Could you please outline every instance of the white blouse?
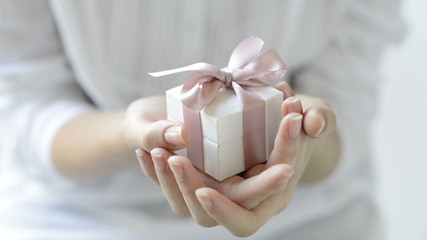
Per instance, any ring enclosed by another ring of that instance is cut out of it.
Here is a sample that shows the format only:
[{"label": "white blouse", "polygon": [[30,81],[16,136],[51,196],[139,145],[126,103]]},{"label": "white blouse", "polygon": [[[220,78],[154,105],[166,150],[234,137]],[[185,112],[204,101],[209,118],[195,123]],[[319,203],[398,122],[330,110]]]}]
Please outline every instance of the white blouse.
[{"label": "white blouse", "polygon": [[267,48],[275,47],[289,67],[288,79],[297,92],[326,99],[337,113],[339,129],[343,143],[342,161],[333,174],[321,182],[299,187],[290,206],[271,220],[251,238],[256,239],[353,239],[361,239],[377,227],[371,193],[373,184],[369,151],[369,124],[375,115],[377,91],[380,83],[377,71],[378,61],[385,43],[399,38],[402,30],[398,8],[400,0],[276,0],[254,1],[137,0],[50,0],[0,0],[0,239],[233,239],[223,227],[207,229],[199,226],[191,219],[174,216],[159,188],[146,179],[140,169],[128,169],[110,178],[89,182],[74,181],[61,176],[52,165],[50,153],[53,139],[58,130],[69,120],[93,108],[106,109],[123,109],[134,99],[155,94],[164,94],[165,90],[180,84],[186,79],[184,74],[157,79],[147,76],[148,72],[178,67],[201,61],[209,62],[223,68],[236,44],[248,36],[257,36],[264,40]]}]

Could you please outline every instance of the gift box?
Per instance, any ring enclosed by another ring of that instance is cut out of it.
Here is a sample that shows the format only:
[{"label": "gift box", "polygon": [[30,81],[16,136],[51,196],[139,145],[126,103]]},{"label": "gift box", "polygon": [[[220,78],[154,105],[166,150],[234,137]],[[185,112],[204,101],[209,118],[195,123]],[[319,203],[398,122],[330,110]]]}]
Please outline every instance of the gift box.
[{"label": "gift box", "polygon": [[187,71],[193,72],[184,84],[166,91],[167,113],[168,119],[184,123],[190,132],[191,142],[187,148],[176,152],[176,154],[187,156],[192,162],[194,166],[220,181],[246,170],[255,165],[266,161],[274,146],[274,140],[281,121],[281,106],[283,99],[283,93],[268,85],[264,81],[277,81],[287,72],[287,68],[275,50],[271,49],[260,54],[263,43],[260,39],[251,37],[240,43],[233,52],[227,68],[219,69],[212,65],[205,63],[197,63],[186,67],[150,74],[155,77]]},{"label": "gift box", "polygon": [[[237,174],[252,166],[245,165],[244,143],[243,113],[237,97],[234,91],[228,88],[222,88],[211,103],[200,111],[201,124],[203,139],[201,139],[203,147],[203,163],[195,166],[204,171],[211,176],[220,181]],[[283,93],[269,86],[262,87],[250,87],[248,90],[258,95],[264,101],[265,107],[264,115],[265,121],[265,154],[262,158],[253,160],[251,165],[261,163],[266,161],[274,146],[274,141],[281,119],[281,106],[283,99]],[[167,111],[167,116],[169,120],[185,123],[183,112],[183,106],[180,97],[182,85],[166,91]],[[180,155],[187,156],[187,150],[185,148],[177,153]],[[252,119],[253,122],[258,119]]]}]

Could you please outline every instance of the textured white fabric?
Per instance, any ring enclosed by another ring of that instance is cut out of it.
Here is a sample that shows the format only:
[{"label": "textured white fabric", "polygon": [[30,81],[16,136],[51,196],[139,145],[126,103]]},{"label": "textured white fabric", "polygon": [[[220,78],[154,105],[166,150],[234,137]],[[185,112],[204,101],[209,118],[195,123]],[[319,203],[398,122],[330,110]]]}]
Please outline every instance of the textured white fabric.
[{"label": "textured white fabric", "polygon": [[[384,43],[399,38],[402,28],[398,12],[399,0],[344,0],[204,1],[178,0],[127,1],[101,0],[96,1],[70,0],[44,1],[0,0],[0,237],[6,239],[227,239],[234,238],[221,227],[208,229],[197,226],[191,219],[177,217],[172,214],[160,190],[146,179],[139,169],[131,169],[107,180],[85,183],[65,179],[56,172],[50,160],[50,148],[55,134],[62,125],[72,118],[92,108],[109,109],[123,109],[134,99],[155,94],[163,94],[165,90],[182,83],[186,75],[152,79],[147,72],[179,67],[200,61],[225,66],[232,50],[239,41],[249,36],[257,36],[266,41],[266,48],[273,47],[279,51],[290,69],[289,79],[298,92],[327,99],[336,111],[339,120],[338,125],[344,144],[342,160],[334,174],[321,182],[299,187],[291,205],[254,235],[253,239],[276,239],[281,236],[286,239],[307,239],[311,236],[326,236],[330,239],[346,239],[346,233],[362,233],[367,226],[375,224],[375,214],[371,201],[372,181],[368,143],[369,123],[374,115],[379,81],[376,68]],[[318,227],[325,216],[331,224],[340,222],[340,229]]]}]

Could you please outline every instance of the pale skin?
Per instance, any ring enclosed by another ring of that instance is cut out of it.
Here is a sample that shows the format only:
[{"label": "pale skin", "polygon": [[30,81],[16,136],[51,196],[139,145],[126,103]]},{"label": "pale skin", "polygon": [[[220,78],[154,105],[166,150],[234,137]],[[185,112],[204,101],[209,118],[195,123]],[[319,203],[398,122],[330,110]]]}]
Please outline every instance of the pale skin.
[{"label": "pale skin", "polygon": [[135,150],[142,170],[148,178],[160,186],[174,212],[181,215],[191,215],[199,225],[207,227],[222,225],[235,235],[243,237],[251,235],[266,223],[271,217],[285,209],[290,202],[293,194],[299,182],[307,183],[320,181],[332,173],[339,160],[340,150],[340,141],[335,129],[336,121],[334,112],[323,100],[306,96],[295,97],[290,87],[284,82],[276,87],[286,95],[282,107],[283,118],[276,138],[273,152],[265,164],[260,164],[243,173],[219,182],[193,167],[189,159],[181,156],[174,155],[173,151],[186,147],[190,138],[187,128],[182,124],[166,120],[164,97],[153,97],[140,99],[131,104],[125,112],[90,112],[70,121],[59,132],[54,142],[52,153],[55,166],[65,175],[79,180],[107,177],[129,167],[134,167],[136,162],[131,156]]}]

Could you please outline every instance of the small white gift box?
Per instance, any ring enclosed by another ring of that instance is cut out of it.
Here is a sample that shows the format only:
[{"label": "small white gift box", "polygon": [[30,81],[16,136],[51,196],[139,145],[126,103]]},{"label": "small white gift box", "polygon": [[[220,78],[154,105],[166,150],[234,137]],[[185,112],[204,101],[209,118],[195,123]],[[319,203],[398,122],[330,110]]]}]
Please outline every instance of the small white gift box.
[{"label": "small white gift box", "polygon": [[[203,166],[201,170],[220,181],[244,171],[248,167],[245,163],[244,145],[243,113],[235,92],[230,88],[222,88],[217,94],[214,100],[200,111],[200,117],[203,136],[202,142],[203,150]],[[274,146],[274,141],[281,119],[281,106],[283,99],[283,93],[270,86],[265,86],[261,87],[248,87],[247,90],[251,91],[264,100],[265,106],[265,158],[257,160],[258,164],[266,161]],[[180,99],[182,85],[166,91],[167,111],[168,119],[171,120],[184,123],[183,105]],[[179,155],[187,156],[187,148],[176,152]]]},{"label": "small white gift box", "polygon": [[183,72],[193,72],[181,86],[166,91],[168,119],[184,123],[190,129],[191,143],[187,148],[177,153],[188,157],[196,167],[220,181],[246,170],[256,164],[266,161],[274,145],[274,141],[281,119],[281,106],[283,98],[283,94],[262,81],[279,81],[287,72],[287,68],[277,52],[273,48],[261,53],[264,42],[260,38],[250,37],[241,42],[234,50],[226,68],[220,69],[208,63],[199,62],[185,67],[158,72],[150,73],[151,76],[158,77]]}]

